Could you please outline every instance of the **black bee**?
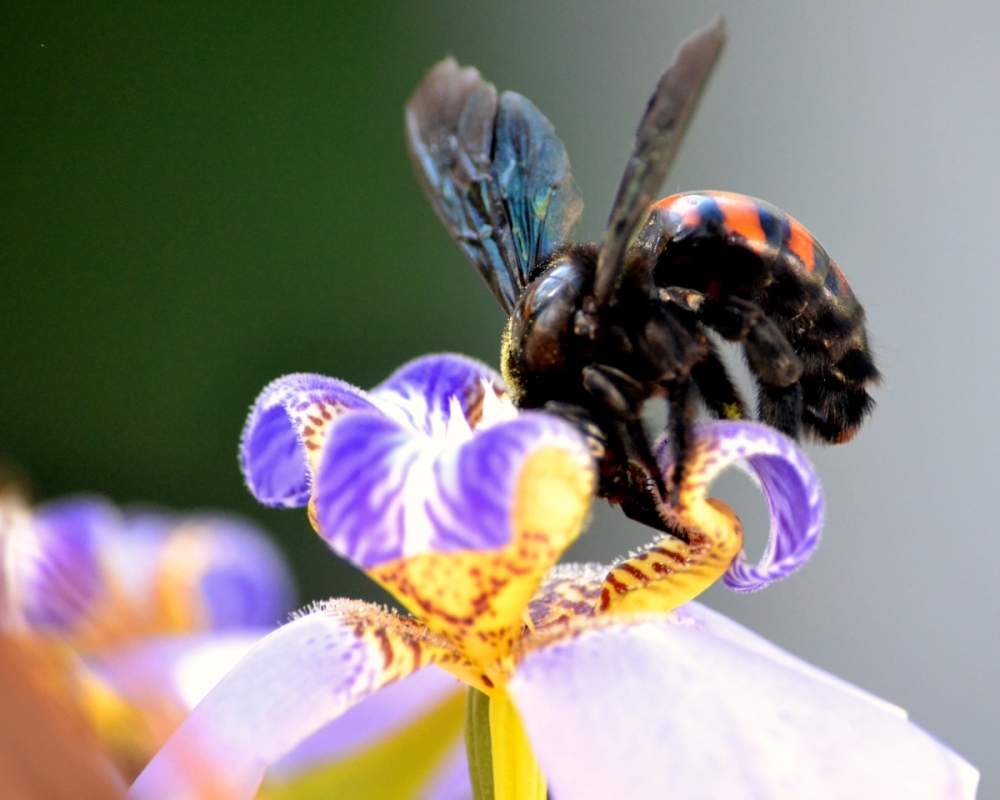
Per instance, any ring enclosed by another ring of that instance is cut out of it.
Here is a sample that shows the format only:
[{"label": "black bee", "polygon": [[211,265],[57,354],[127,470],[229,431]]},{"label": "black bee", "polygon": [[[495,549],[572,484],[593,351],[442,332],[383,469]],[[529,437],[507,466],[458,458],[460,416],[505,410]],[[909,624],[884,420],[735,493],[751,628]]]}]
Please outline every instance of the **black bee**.
[{"label": "black bee", "polygon": [[[549,121],[525,98],[509,91],[501,95],[475,71],[447,58],[427,74],[406,107],[407,145],[420,182],[439,217],[509,315],[502,348],[502,371],[517,406],[555,412],[576,423],[592,442],[601,466],[600,494],[641,522],[676,533],[669,508],[681,479],[698,400],[717,418],[746,418],[746,408],[707,331],[741,344],[758,387],[758,418],[795,438],[802,430],[830,443],[849,440],[874,405],[864,387],[880,379],[868,349],[863,312],[837,266],[802,225],[763,201],[721,192],[686,193],[652,204],[724,42],[723,24],[720,19],[683,42],[644,111],[601,244],[571,243],[583,198],[570,173],[568,158]],[[656,465],[640,416],[646,401],[666,397],[675,470],[666,483]]]}]

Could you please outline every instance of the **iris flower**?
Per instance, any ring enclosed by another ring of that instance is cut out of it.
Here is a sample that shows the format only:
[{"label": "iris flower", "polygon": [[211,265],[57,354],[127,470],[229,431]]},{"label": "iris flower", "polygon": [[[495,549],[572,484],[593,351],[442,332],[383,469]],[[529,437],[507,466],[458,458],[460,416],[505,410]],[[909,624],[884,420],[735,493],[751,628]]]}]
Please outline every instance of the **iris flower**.
[{"label": "iris flower", "polygon": [[[557,417],[512,408],[498,375],[480,363],[446,354],[412,361],[371,392],[320,375],[292,375],[270,383],[256,402],[244,432],[240,460],[249,488],[265,505],[308,506],[309,519],[335,552],[356,564],[392,594],[409,616],[350,599],[321,603],[264,638],[205,696],[131,788],[133,799],[253,798],[270,768],[357,703],[422,669],[442,669],[471,687],[466,732],[473,783],[480,797],[576,799],[617,797],[858,797],[957,798],[973,796],[978,773],[962,759],[906,719],[902,711],[791,656],[691,599],[720,577],[736,591],[754,591],[800,567],[817,544],[823,500],[812,469],[790,440],[752,422],[716,422],[700,424],[676,508],[676,523],[688,540],[667,536],[612,567],[556,564],[585,523],[595,483],[595,464],[577,430]],[[714,476],[733,463],[748,469],[766,495],[771,515],[771,536],[760,564],[750,565],[742,553],[742,529],[731,508],[705,494]],[[381,797],[416,797],[421,788],[399,789],[390,768]],[[661,468],[668,470],[669,449],[659,444]]]},{"label": "iris flower", "polygon": [[13,493],[0,497],[0,631],[34,659],[36,677],[42,687],[87,721],[126,782],[132,780],[204,693],[257,641],[286,618],[295,598],[290,573],[279,552],[261,531],[244,520],[220,514],[172,515],[150,509],[123,513],[99,497],[76,497],[49,503],[32,510]]}]

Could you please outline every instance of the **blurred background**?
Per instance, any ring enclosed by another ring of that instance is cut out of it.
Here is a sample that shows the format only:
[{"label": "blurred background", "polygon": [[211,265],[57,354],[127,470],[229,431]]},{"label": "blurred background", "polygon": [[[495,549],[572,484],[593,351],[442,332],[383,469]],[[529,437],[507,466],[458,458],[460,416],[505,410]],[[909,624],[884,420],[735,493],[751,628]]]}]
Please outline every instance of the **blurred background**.
[{"label": "blurred background", "polygon": [[[599,238],[639,113],[679,40],[720,12],[728,19],[729,43],[664,191],[726,189],[767,199],[805,223],[839,263],[868,311],[871,337],[885,377],[875,416],[853,443],[836,448],[806,447],[826,487],[828,520],[821,548],[802,572],[758,595],[738,596],[715,587],[705,601],[796,654],[908,709],[915,720],[983,769],[981,798],[1000,797],[1000,686],[993,673],[1000,654],[1000,538],[996,536],[997,455],[1000,439],[997,308],[1000,274],[995,228],[1000,217],[1000,10],[996,3],[817,3],[543,2],[391,4],[358,3],[116,5],[36,2],[4,5],[0,18],[0,457],[28,477],[37,500],[83,491],[178,508],[220,507],[248,514],[267,526],[296,565],[304,600],[343,594],[381,599],[362,576],[327,552],[300,511],[268,511],[251,501],[236,466],[236,446],[248,406],[268,380],[293,371],[325,372],[368,388],[409,358],[431,351],[461,351],[496,365],[504,315],[437,222],[411,174],[402,136],[402,106],[425,71],[446,53],[477,66],[491,82],[529,96],[552,121],[566,146],[587,204],[580,237]],[[571,557],[605,561],[648,540],[648,531],[601,506]],[[739,475],[722,479],[718,491],[742,514],[753,556],[763,547],[767,516],[763,501]]]}]

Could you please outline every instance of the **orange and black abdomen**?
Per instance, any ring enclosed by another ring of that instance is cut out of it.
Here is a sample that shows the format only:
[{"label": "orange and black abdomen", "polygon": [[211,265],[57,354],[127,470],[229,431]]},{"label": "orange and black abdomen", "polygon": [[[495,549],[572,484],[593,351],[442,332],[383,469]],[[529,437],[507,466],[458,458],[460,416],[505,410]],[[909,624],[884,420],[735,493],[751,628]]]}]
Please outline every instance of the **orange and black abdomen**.
[{"label": "orange and black abdomen", "polygon": [[[838,352],[852,344],[864,347],[863,312],[840,269],[816,240],[799,222],[770,204],[747,196],[726,192],[702,191],[676,194],[653,205],[649,219],[638,239],[638,246],[656,259],[655,280],[659,285],[692,288],[714,298],[733,295],[757,302],[778,321],[795,319],[815,330],[821,340],[826,340]],[[822,336],[826,328],[832,336]]]}]

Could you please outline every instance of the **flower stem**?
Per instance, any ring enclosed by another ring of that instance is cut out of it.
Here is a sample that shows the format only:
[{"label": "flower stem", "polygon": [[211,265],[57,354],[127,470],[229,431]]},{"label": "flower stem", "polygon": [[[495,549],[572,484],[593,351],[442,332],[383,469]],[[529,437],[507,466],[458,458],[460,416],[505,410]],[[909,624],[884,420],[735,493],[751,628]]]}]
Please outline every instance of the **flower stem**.
[{"label": "flower stem", "polygon": [[466,709],[466,741],[470,771],[475,800],[547,800],[547,787],[516,709],[507,694],[501,690],[492,698],[470,687]]},{"label": "flower stem", "polygon": [[469,768],[474,800],[495,800],[493,778],[493,766],[489,711],[490,697],[474,688],[470,687],[467,694],[465,724],[465,738]]}]

